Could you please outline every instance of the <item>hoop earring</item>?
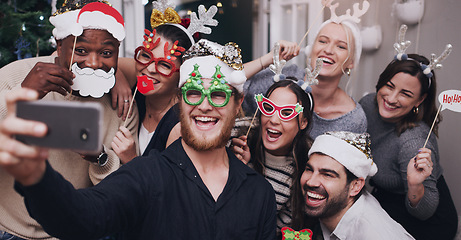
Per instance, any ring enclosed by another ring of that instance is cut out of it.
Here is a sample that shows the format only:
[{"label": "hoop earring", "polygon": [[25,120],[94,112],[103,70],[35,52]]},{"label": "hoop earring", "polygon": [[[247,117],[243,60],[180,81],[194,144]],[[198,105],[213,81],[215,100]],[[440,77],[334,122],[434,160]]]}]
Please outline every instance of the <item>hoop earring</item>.
[{"label": "hoop earring", "polygon": [[351,69],[347,68],[346,70],[345,68],[345,72],[349,77],[351,74]]},{"label": "hoop earring", "polygon": [[417,115],[419,112],[419,107],[413,107],[413,109],[412,110],[415,115]]}]

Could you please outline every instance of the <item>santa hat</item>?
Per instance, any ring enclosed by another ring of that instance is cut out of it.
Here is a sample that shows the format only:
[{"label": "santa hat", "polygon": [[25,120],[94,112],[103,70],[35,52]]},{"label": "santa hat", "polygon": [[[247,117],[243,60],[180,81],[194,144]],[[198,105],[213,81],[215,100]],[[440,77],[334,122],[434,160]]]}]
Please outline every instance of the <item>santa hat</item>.
[{"label": "santa hat", "polygon": [[308,158],[314,153],[320,153],[329,156],[337,161],[357,177],[365,179],[369,176],[374,176],[378,170],[376,165],[373,161],[371,153],[369,134],[367,133],[361,134],[343,131],[339,131],[335,132],[328,132],[317,137],[311,147],[308,153]]},{"label": "santa hat", "polygon": [[79,36],[82,34],[84,29],[93,29],[106,30],[114,36],[117,40],[122,41],[125,37],[124,19],[120,13],[114,8],[102,2],[94,2],[86,4],[82,9],[68,11],[58,15],[50,17],[50,22],[56,27],[53,30],[53,34],[56,40],[60,40],[65,38],[70,35]]}]

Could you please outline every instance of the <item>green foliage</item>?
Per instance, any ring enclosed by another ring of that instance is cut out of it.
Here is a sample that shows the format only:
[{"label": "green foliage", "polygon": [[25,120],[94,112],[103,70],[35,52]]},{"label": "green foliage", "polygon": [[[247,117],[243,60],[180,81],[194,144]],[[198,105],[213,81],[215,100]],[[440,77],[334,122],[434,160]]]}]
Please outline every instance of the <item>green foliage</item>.
[{"label": "green foliage", "polygon": [[[49,17],[51,14],[51,6],[48,0],[8,0],[0,2],[0,67],[1,67],[13,61],[17,60],[17,47],[16,49],[18,39],[22,39],[29,43],[28,47],[21,51],[21,57],[28,55],[33,57],[38,55],[42,56],[51,54],[54,50],[49,41],[52,35],[53,26],[49,22]],[[58,2],[58,8],[62,4],[62,0]]]}]

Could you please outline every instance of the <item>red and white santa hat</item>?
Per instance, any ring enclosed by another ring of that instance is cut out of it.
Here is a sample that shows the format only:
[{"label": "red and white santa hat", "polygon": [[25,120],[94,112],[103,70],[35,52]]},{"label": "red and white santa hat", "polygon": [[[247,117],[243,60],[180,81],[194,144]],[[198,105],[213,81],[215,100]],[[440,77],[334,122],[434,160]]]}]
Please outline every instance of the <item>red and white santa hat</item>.
[{"label": "red and white santa hat", "polygon": [[122,41],[125,37],[125,33],[124,20],[121,14],[114,8],[102,2],[93,2],[87,4],[80,9],[69,11],[55,16],[51,16],[49,20],[55,27],[53,30],[53,34],[56,40],[60,40],[65,38],[70,35],[79,36],[82,34],[84,29],[93,29],[106,30],[114,36],[117,40]]}]

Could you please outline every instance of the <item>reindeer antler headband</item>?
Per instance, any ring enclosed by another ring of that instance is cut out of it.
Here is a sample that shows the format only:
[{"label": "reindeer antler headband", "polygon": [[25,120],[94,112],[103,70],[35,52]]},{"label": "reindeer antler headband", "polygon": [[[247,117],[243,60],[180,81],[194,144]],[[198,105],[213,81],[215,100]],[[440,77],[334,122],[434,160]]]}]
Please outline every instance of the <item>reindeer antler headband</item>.
[{"label": "reindeer antler headband", "polygon": [[[360,9],[360,3],[355,3],[353,6],[353,14],[351,14],[351,9],[347,9],[345,14],[338,16],[336,13],[336,9],[339,5],[339,2],[332,5],[333,0],[325,1],[325,6],[330,8],[331,18],[322,23],[318,29],[319,31],[324,28],[327,24],[332,23],[341,24],[348,27],[351,31],[354,38],[354,43],[355,47],[354,54],[354,65],[358,66],[362,50],[362,41],[361,32],[357,24],[361,22],[361,18],[368,10],[370,5],[368,1],[364,0],[362,3],[362,7]],[[311,41],[306,49],[306,53],[309,57],[311,50],[311,46],[314,44]],[[314,35],[318,35],[318,32],[317,33]]]},{"label": "reindeer antler headband", "polygon": [[362,5],[362,9],[359,8],[359,3],[357,3],[353,4],[353,7],[354,11],[352,16],[349,9],[346,10],[346,14],[339,16],[336,15],[336,9],[339,5],[339,2],[333,5],[329,4],[329,6],[331,14],[330,20],[338,24],[343,22],[344,21],[351,21],[357,23],[358,23],[362,20],[359,18],[367,12],[370,5],[368,1],[364,1]]},{"label": "reindeer antler headband", "polygon": [[405,35],[408,28],[404,23],[400,28],[399,33],[399,42],[394,43],[394,48],[397,52],[397,55],[395,56],[395,60],[402,61],[409,60],[416,61],[420,66],[423,72],[428,79],[428,89],[431,85],[431,79],[433,75],[432,71],[435,69],[443,68],[441,62],[446,59],[452,50],[452,44],[447,44],[443,53],[438,57],[434,54],[431,54],[430,63],[426,65],[414,59],[408,57],[408,56],[405,52],[408,48],[412,41],[405,40]]},{"label": "reindeer antler headband", "polygon": [[190,25],[186,28],[178,23],[181,23],[181,18],[174,9],[175,5],[167,0],[159,0],[154,2],[153,3],[153,8],[151,16],[151,24],[152,28],[156,27],[163,24],[171,24],[178,27],[185,32],[188,36],[190,40],[192,45],[196,44],[193,38],[193,34],[197,32],[208,34],[213,30],[205,25],[212,26],[218,26],[218,21],[213,18],[217,12],[217,7],[213,5],[207,11],[203,5],[198,6],[198,18],[196,13],[192,12],[190,16]]},{"label": "reindeer antler headband", "polygon": [[281,80],[290,80],[294,82],[302,88],[307,94],[309,98],[311,103],[312,103],[312,98],[311,96],[312,88],[309,86],[318,84],[318,80],[316,78],[319,74],[323,65],[323,61],[320,59],[316,59],[316,64],[314,69],[311,69],[309,65],[306,69],[306,81],[300,80],[296,81],[293,79],[287,78],[283,73],[282,75],[282,70],[286,63],[286,60],[280,60],[279,54],[280,50],[280,45],[277,41],[274,46],[273,64],[269,64],[269,69],[275,74],[273,77],[274,82],[277,82]]}]

